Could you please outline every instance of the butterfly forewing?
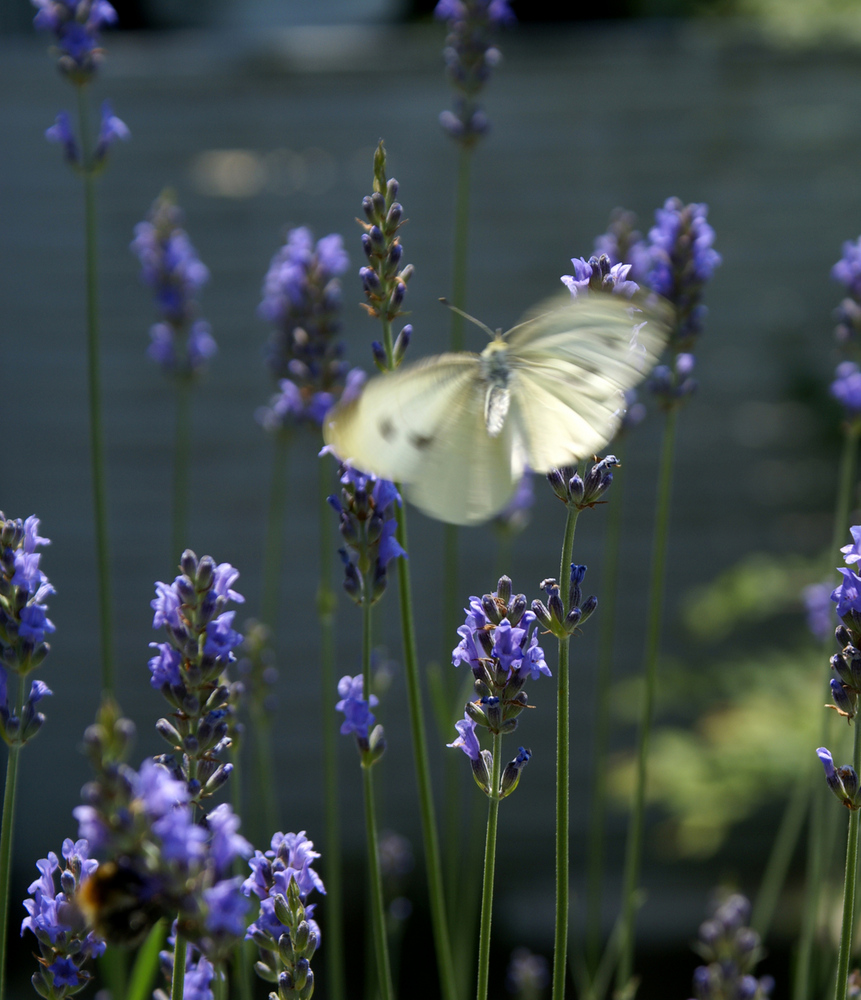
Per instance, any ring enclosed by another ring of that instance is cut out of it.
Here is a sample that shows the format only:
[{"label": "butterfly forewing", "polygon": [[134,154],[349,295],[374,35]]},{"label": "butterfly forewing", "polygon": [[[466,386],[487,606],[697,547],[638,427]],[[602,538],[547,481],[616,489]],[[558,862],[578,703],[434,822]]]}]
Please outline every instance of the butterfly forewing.
[{"label": "butterfly forewing", "polygon": [[431,357],[407,369],[379,377],[368,382],[357,399],[331,410],[324,423],[324,438],[340,458],[348,460],[356,467],[381,477],[401,482],[412,482],[420,474],[430,451],[451,438],[449,426],[465,400],[483,392],[478,355],[463,353]]}]

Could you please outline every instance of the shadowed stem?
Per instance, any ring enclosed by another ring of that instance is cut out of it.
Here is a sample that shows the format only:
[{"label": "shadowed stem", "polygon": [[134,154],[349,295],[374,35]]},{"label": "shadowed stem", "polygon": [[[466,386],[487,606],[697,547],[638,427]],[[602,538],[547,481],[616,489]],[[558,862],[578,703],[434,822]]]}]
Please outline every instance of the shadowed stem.
[{"label": "shadowed stem", "polygon": [[188,544],[189,470],[191,450],[191,434],[190,405],[192,381],[191,375],[182,374],[176,377],[176,413],[174,458],[171,561],[178,560]]},{"label": "shadowed stem", "polygon": [[[845,1000],[847,994],[848,976],[852,950],[855,895],[858,861],[859,809],[850,811],[847,844],[842,925],[836,981],[835,1000]],[[857,716],[854,723],[853,767],[856,773],[861,772],[861,730]]]},{"label": "shadowed stem", "polygon": [[88,389],[91,463],[95,530],[103,692],[113,694],[114,678],[112,632],[112,611],[107,516],[106,484],[103,436],[99,333],[97,248],[95,188],[87,97],[83,86],[77,86],[77,93],[83,166],[85,209],[85,235]]},{"label": "shadowed stem", "polygon": [[[594,727],[587,871],[586,910],[586,961],[589,974],[595,973],[599,963],[601,944],[601,905],[602,901],[606,804],[606,777],[610,724],[610,689],[612,674],[615,632],[618,622],[612,613],[600,616],[600,636],[595,698],[595,722]],[[609,508],[605,541],[604,570],[602,585],[602,600],[609,609],[615,607],[618,584],[623,502],[624,477],[614,482],[613,493]],[[616,451],[621,466],[624,455],[624,444],[619,440]]]},{"label": "shadowed stem", "polygon": [[325,808],[326,922],[326,967],[328,975],[328,995],[334,1000],[343,1000],[345,993],[342,869],[338,789],[337,736],[330,706],[336,689],[334,632],[336,600],[332,587],[332,547],[329,526],[330,508],[327,499],[329,492],[328,464],[322,460],[319,464],[320,576],[317,604],[321,635],[321,700],[323,715],[323,761]]},{"label": "shadowed stem", "polygon": [[[793,1000],[804,1000],[808,997],[812,960],[825,868],[825,859],[830,853],[826,847],[833,814],[827,808],[830,792],[821,780],[821,768],[811,765],[807,780],[813,783],[811,794],[810,831],[807,849],[805,899],[793,987]],[[846,425],[839,470],[832,539],[828,554],[827,572],[833,573],[833,563],[838,560],[839,548],[847,539],[853,491],[855,484],[859,436],[861,432],[861,421],[856,420]],[[830,713],[822,711],[819,746],[826,745]],[[824,675],[824,703],[830,703],[830,668]],[[823,645],[824,661],[829,662],[833,639],[829,634]]]},{"label": "shadowed stem", "polygon": [[[437,956],[437,964],[443,1000],[457,1000],[453,961],[447,922],[439,847],[426,742],[425,725],[419,676],[408,561],[402,558],[397,560],[398,568],[399,596],[404,652],[404,661],[412,740],[416,771],[432,926]],[[397,539],[404,550],[408,551],[407,541],[406,510],[403,506],[398,509]]]},{"label": "shadowed stem", "polygon": [[632,975],[635,942],[634,925],[636,914],[636,899],[641,863],[649,747],[657,683],[657,669],[664,601],[665,576],[677,410],[673,406],[666,414],[660,463],[652,555],[652,568],[649,591],[649,606],[644,664],[645,681],[639,729],[634,799],[627,835],[620,933],[620,958],[616,982],[617,990],[621,992],[627,987]]},{"label": "shadowed stem", "polygon": [[[377,984],[381,1000],[393,1000],[394,996],[387,940],[382,880],[380,867],[372,766],[363,764],[362,768],[369,876],[370,903],[377,971]],[[371,690],[372,606],[373,578],[371,573],[366,573],[363,583],[362,621],[362,659],[363,697],[370,702]]]},{"label": "shadowed stem", "polygon": [[173,971],[171,989],[170,1000],[183,1000],[187,952],[187,940],[177,924],[178,928],[175,935]]},{"label": "shadowed stem", "polygon": [[280,602],[280,586],[282,571],[287,485],[287,472],[290,437],[289,431],[283,429],[276,432],[274,436],[274,447],[265,543],[262,614],[263,622],[274,631],[276,627]]},{"label": "shadowed stem", "polygon": [[502,734],[493,734],[493,758],[488,811],[483,878],[480,926],[478,971],[476,996],[477,1000],[486,1000],[488,993],[492,912],[494,885],[498,813],[500,798],[501,763],[502,753]]},{"label": "shadowed stem", "polygon": [[[2,821],[0,825],[0,1000],[6,1000],[6,955],[7,947],[12,848],[19,761],[22,744],[13,744],[8,747],[8,754],[4,795]],[[17,700],[15,713],[18,719],[22,718],[25,688],[25,679],[19,675],[18,680]]]},{"label": "shadowed stem", "polygon": [[[553,1000],[564,1000],[566,980],[569,912],[570,768],[570,699],[569,668],[570,636],[558,640],[557,697],[557,764],[556,787],[556,902],[552,992]],[[566,613],[569,607],[571,579],[571,558],[577,519],[580,513],[575,506],[568,506],[559,575],[560,598]]]}]

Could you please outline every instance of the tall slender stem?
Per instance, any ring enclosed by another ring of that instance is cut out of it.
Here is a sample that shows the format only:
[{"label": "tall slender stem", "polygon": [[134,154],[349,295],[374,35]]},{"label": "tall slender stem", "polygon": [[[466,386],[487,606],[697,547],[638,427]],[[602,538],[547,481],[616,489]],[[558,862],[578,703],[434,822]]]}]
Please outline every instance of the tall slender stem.
[{"label": "tall slender stem", "polygon": [[[465,310],[467,284],[469,233],[469,212],[472,147],[460,146],[456,195],[452,287],[452,302],[458,309]],[[451,351],[464,350],[463,317],[452,310],[451,321]]]},{"label": "tall slender stem", "polygon": [[171,560],[177,562],[188,543],[189,473],[191,450],[191,435],[190,406],[192,379],[190,375],[181,375],[176,378],[176,408],[173,485]]},{"label": "tall slender stem", "polygon": [[[847,844],[842,925],[836,980],[835,1000],[845,1000],[847,994],[848,976],[852,951],[854,912],[858,859],[859,809],[850,811]],[[861,727],[856,717],[854,728],[853,766],[856,773],[861,772]]]},{"label": "tall slender stem", "polygon": [[[606,803],[606,774],[610,727],[610,696],[613,662],[615,631],[619,620],[612,614],[601,614],[599,622],[599,648],[595,698],[595,710],[587,866],[586,913],[586,960],[590,974],[595,972],[599,963],[601,942],[601,909],[603,890],[603,876]],[[614,608],[618,585],[624,488],[624,476],[614,482],[606,531],[602,586],[602,602],[606,608]],[[621,440],[616,447],[616,456],[622,461],[624,444]]]},{"label": "tall slender stem", "polygon": [[283,568],[282,564],[285,520],[287,467],[290,439],[289,431],[281,430],[275,434],[264,557],[262,616],[264,623],[272,629],[276,628],[280,599],[280,584]]},{"label": "tall slender stem", "polygon": [[[558,641],[557,690],[557,765],[556,788],[556,902],[552,992],[553,1000],[564,1000],[567,972],[567,958],[569,911],[569,864],[570,754],[570,701],[569,668],[570,636]],[[570,595],[570,568],[576,524],[579,512],[575,506],[568,509],[560,563],[559,582],[562,605],[567,614]]]},{"label": "tall slender stem", "polygon": [[657,682],[657,666],[660,643],[664,600],[665,576],[677,410],[673,406],[666,415],[659,474],[654,530],[644,671],[645,681],[639,728],[634,798],[627,838],[623,887],[619,966],[617,970],[617,991],[625,991],[632,974],[635,942],[634,925],[636,909],[635,903],[640,875],[649,748]]},{"label": "tall slender stem", "polygon": [[[456,988],[450,940],[447,922],[440,855],[427,749],[424,717],[418,667],[418,656],[414,628],[409,567],[407,559],[398,559],[399,599],[404,649],[404,661],[412,739],[416,770],[432,925],[437,955],[437,964],[443,1000],[456,1000]],[[402,506],[398,512],[397,540],[407,552],[406,508]]]},{"label": "tall slender stem", "polygon": [[[378,989],[382,1000],[393,1000],[394,995],[387,940],[382,880],[379,858],[378,839],[372,765],[362,765],[363,781],[371,915],[377,970]],[[373,580],[371,573],[366,573],[363,581],[362,624],[362,659],[363,697],[370,701],[371,693],[372,609],[371,599]]]},{"label": "tall slender stem", "polygon": [[181,930],[177,929],[175,937],[173,970],[170,1000],[183,1000],[187,953],[187,941]]},{"label": "tall slender stem", "polygon": [[477,1000],[486,1000],[488,993],[492,910],[494,887],[495,863],[501,770],[502,744],[502,734],[493,734],[493,759],[486,835],[480,925],[478,971],[476,996]]},{"label": "tall slender stem", "polygon": [[317,603],[321,634],[321,701],[323,713],[323,756],[326,845],[325,849],[327,945],[325,950],[328,979],[328,995],[334,1000],[344,1000],[346,987],[345,983],[342,870],[336,731],[330,705],[335,692],[335,646],[334,635],[336,599],[332,586],[332,549],[329,519],[330,509],[327,500],[329,493],[328,463],[322,460],[319,464],[319,484],[320,578]]},{"label": "tall slender stem", "polygon": [[95,530],[103,692],[113,694],[114,682],[112,627],[112,610],[107,515],[106,484],[103,437],[99,333],[97,245],[95,187],[87,96],[83,86],[78,86],[77,91],[84,178],[86,289],[89,415],[91,464]]},{"label": "tall slender stem", "polygon": [[[0,1000],[6,1000],[6,953],[7,945],[12,851],[19,758],[22,744],[11,744],[8,749],[6,779],[4,792],[2,821],[0,821]],[[24,678],[19,676],[16,705],[16,717],[22,719],[25,687]]]}]

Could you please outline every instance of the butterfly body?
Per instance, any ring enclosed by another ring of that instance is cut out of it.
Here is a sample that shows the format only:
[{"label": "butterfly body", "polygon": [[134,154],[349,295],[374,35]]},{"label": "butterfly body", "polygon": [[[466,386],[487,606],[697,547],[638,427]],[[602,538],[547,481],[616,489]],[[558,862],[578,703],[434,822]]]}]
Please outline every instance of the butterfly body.
[{"label": "butterfly body", "polygon": [[654,364],[667,336],[662,321],[653,315],[644,327],[631,318],[631,303],[621,297],[593,293],[581,300],[566,299],[547,302],[506,334],[496,336],[480,354],[465,352],[442,354],[368,381],[359,397],[332,409],[324,421],[324,438],[339,457],[364,470],[400,483],[408,499],[430,516],[455,524],[473,524],[488,519],[505,506],[527,468],[542,473],[596,453],[613,437],[624,410],[623,391],[640,382]]}]

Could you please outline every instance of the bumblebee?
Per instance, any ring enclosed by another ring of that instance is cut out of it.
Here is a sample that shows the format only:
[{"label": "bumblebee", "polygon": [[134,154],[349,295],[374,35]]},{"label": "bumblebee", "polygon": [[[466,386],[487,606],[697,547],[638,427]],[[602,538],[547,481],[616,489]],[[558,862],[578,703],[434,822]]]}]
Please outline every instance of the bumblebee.
[{"label": "bumblebee", "polygon": [[118,862],[111,861],[103,863],[84,881],[76,895],[76,902],[96,933],[112,944],[135,946],[141,944],[153,926],[168,910],[169,902],[154,884],[152,877],[140,872],[125,859]]}]

